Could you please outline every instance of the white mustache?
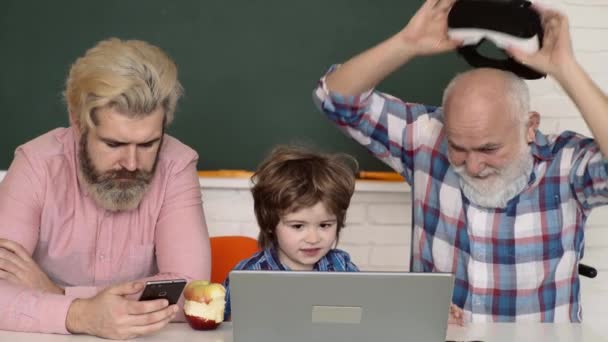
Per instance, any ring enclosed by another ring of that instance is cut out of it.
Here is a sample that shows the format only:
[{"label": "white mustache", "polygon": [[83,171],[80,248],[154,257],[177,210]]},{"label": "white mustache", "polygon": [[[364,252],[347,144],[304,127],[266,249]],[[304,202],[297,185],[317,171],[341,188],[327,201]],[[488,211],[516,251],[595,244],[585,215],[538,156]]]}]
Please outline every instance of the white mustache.
[{"label": "white mustache", "polygon": [[475,175],[471,176],[466,171],[466,167],[465,165],[462,165],[458,166],[453,166],[455,172],[460,175],[469,178],[484,178],[488,176],[496,174],[500,174],[500,170],[495,168],[491,167],[488,166]]},{"label": "white mustache", "polygon": [[477,177],[483,178],[494,174],[500,174],[500,170],[497,169],[492,167],[487,167],[485,168],[477,174]]}]

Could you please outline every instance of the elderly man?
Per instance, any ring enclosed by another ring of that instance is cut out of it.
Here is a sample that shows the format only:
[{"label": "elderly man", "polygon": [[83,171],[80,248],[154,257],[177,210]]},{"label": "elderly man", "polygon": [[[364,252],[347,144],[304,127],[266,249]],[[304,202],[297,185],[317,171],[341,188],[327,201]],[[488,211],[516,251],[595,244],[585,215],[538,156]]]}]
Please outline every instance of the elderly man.
[{"label": "elderly man", "polygon": [[57,333],[83,333],[108,338],[124,339],[155,332],[180,315],[177,305],[169,305],[165,299],[139,302],[136,297],[143,287],[142,280],[182,278],[189,279],[209,278],[210,266],[209,244],[196,168],[197,153],[163,131],[173,119],[176,105],[182,91],[175,64],[162,50],[145,42],[110,39],[99,43],[74,63],[69,74],[65,93],[71,127],[55,129],[19,147],[4,180],[0,184],[0,329],[22,331]]},{"label": "elderly man", "polygon": [[442,108],[404,102],[391,96],[370,90],[390,74],[417,56],[430,55],[455,49],[460,43],[447,37],[447,16],[454,0],[427,0],[402,30],[385,41],[331,70],[321,81],[315,92],[317,104],[339,127],[404,176],[412,187],[413,231],[412,272],[452,272],[456,277],[452,302],[463,310],[465,321],[510,321],[531,320],[547,322],[581,321],[580,288],[577,267],[583,252],[584,223],[592,208],[608,203],[608,164],[604,156],[608,154],[608,99],[584,72],[573,56],[567,19],[555,11],[539,8],[545,32],[544,45],[536,54],[528,55],[514,49],[508,50],[517,60],[556,79],[577,106],[596,139],[586,138],[571,132],[548,136],[538,131],[540,114],[530,111],[528,90],[524,81],[507,72],[490,69],[478,69],[457,76],[446,88]]}]

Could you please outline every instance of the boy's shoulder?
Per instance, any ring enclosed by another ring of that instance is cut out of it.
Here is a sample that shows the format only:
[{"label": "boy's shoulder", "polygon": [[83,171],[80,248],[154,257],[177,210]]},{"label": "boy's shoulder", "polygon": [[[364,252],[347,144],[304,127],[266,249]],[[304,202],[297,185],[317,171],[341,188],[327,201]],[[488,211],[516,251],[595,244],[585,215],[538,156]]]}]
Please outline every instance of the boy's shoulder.
[{"label": "boy's shoulder", "polygon": [[338,258],[350,260],[350,255],[346,251],[336,248],[332,248],[334,249],[330,249],[326,255],[326,257],[329,257]]},{"label": "boy's shoulder", "polygon": [[319,270],[324,271],[328,270],[337,271],[358,271],[357,266],[352,262],[349,254],[345,251],[340,249],[334,248],[327,253],[324,258],[319,261],[318,266]]},{"label": "boy's shoulder", "polygon": [[239,262],[234,268],[234,270],[283,270],[280,263],[278,259],[275,255],[271,249],[265,249],[255,253],[250,257]]}]

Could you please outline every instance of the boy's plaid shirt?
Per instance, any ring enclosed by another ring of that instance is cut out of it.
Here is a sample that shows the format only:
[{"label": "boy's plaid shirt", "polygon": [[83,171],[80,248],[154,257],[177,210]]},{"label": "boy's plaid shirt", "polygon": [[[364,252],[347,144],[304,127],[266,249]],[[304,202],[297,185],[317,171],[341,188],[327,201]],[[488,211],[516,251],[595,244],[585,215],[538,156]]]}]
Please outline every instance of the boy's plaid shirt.
[{"label": "boy's plaid shirt", "polygon": [[315,102],[340,129],[366,147],[377,157],[403,175],[412,188],[413,223],[411,272],[450,272],[456,276],[452,302],[465,310],[465,317],[470,321],[507,321],[578,322],[582,319],[578,262],[583,255],[584,225],[591,208],[608,203],[607,176],[608,163],[593,140],[568,132],[555,136],[545,136],[538,131],[530,149],[534,157],[534,167],[527,187],[503,209],[488,209],[475,206],[460,191],[459,178],[448,162],[442,108],[404,102],[389,95],[372,91],[356,96],[344,96],[328,92],[323,77],[314,93]]}]

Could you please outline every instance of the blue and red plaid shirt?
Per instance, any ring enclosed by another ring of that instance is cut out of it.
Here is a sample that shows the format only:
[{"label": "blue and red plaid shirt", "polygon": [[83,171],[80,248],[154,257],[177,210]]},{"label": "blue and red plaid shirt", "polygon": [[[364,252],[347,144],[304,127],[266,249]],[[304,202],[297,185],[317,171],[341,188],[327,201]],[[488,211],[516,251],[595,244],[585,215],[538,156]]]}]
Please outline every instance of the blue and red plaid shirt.
[{"label": "blue and red plaid shirt", "polygon": [[371,91],[355,96],[344,96],[329,92],[323,77],[314,93],[317,104],[338,127],[403,176],[412,188],[413,223],[411,272],[450,272],[456,276],[452,302],[463,308],[467,321],[505,321],[579,322],[582,318],[578,264],[583,255],[585,222],[592,208],[608,203],[608,161],[604,158],[594,140],[569,132],[556,136],[547,136],[537,131],[535,140],[530,147],[535,161],[527,187],[503,209],[482,208],[470,203],[460,189],[459,177],[452,168],[447,157],[448,147],[444,129],[442,108],[405,102],[386,94]]},{"label": "blue and red plaid shirt", "polygon": [[[240,262],[234,268],[234,270],[258,270],[281,271],[289,271],[290,269],[281,263],[275,249],[267,248]],[[313,266],[313,271],[328,272],[358,272],[359,270],[355,264],[351,262],[349,254],[343,250],[337,249],[332,249]],[[225,297],[226,301],[225,312],[224,316],[226,320],[230,317],[231,313],[230,291],[229,278],[225,278],[224,285],[226,289],[226,293]]]}]

